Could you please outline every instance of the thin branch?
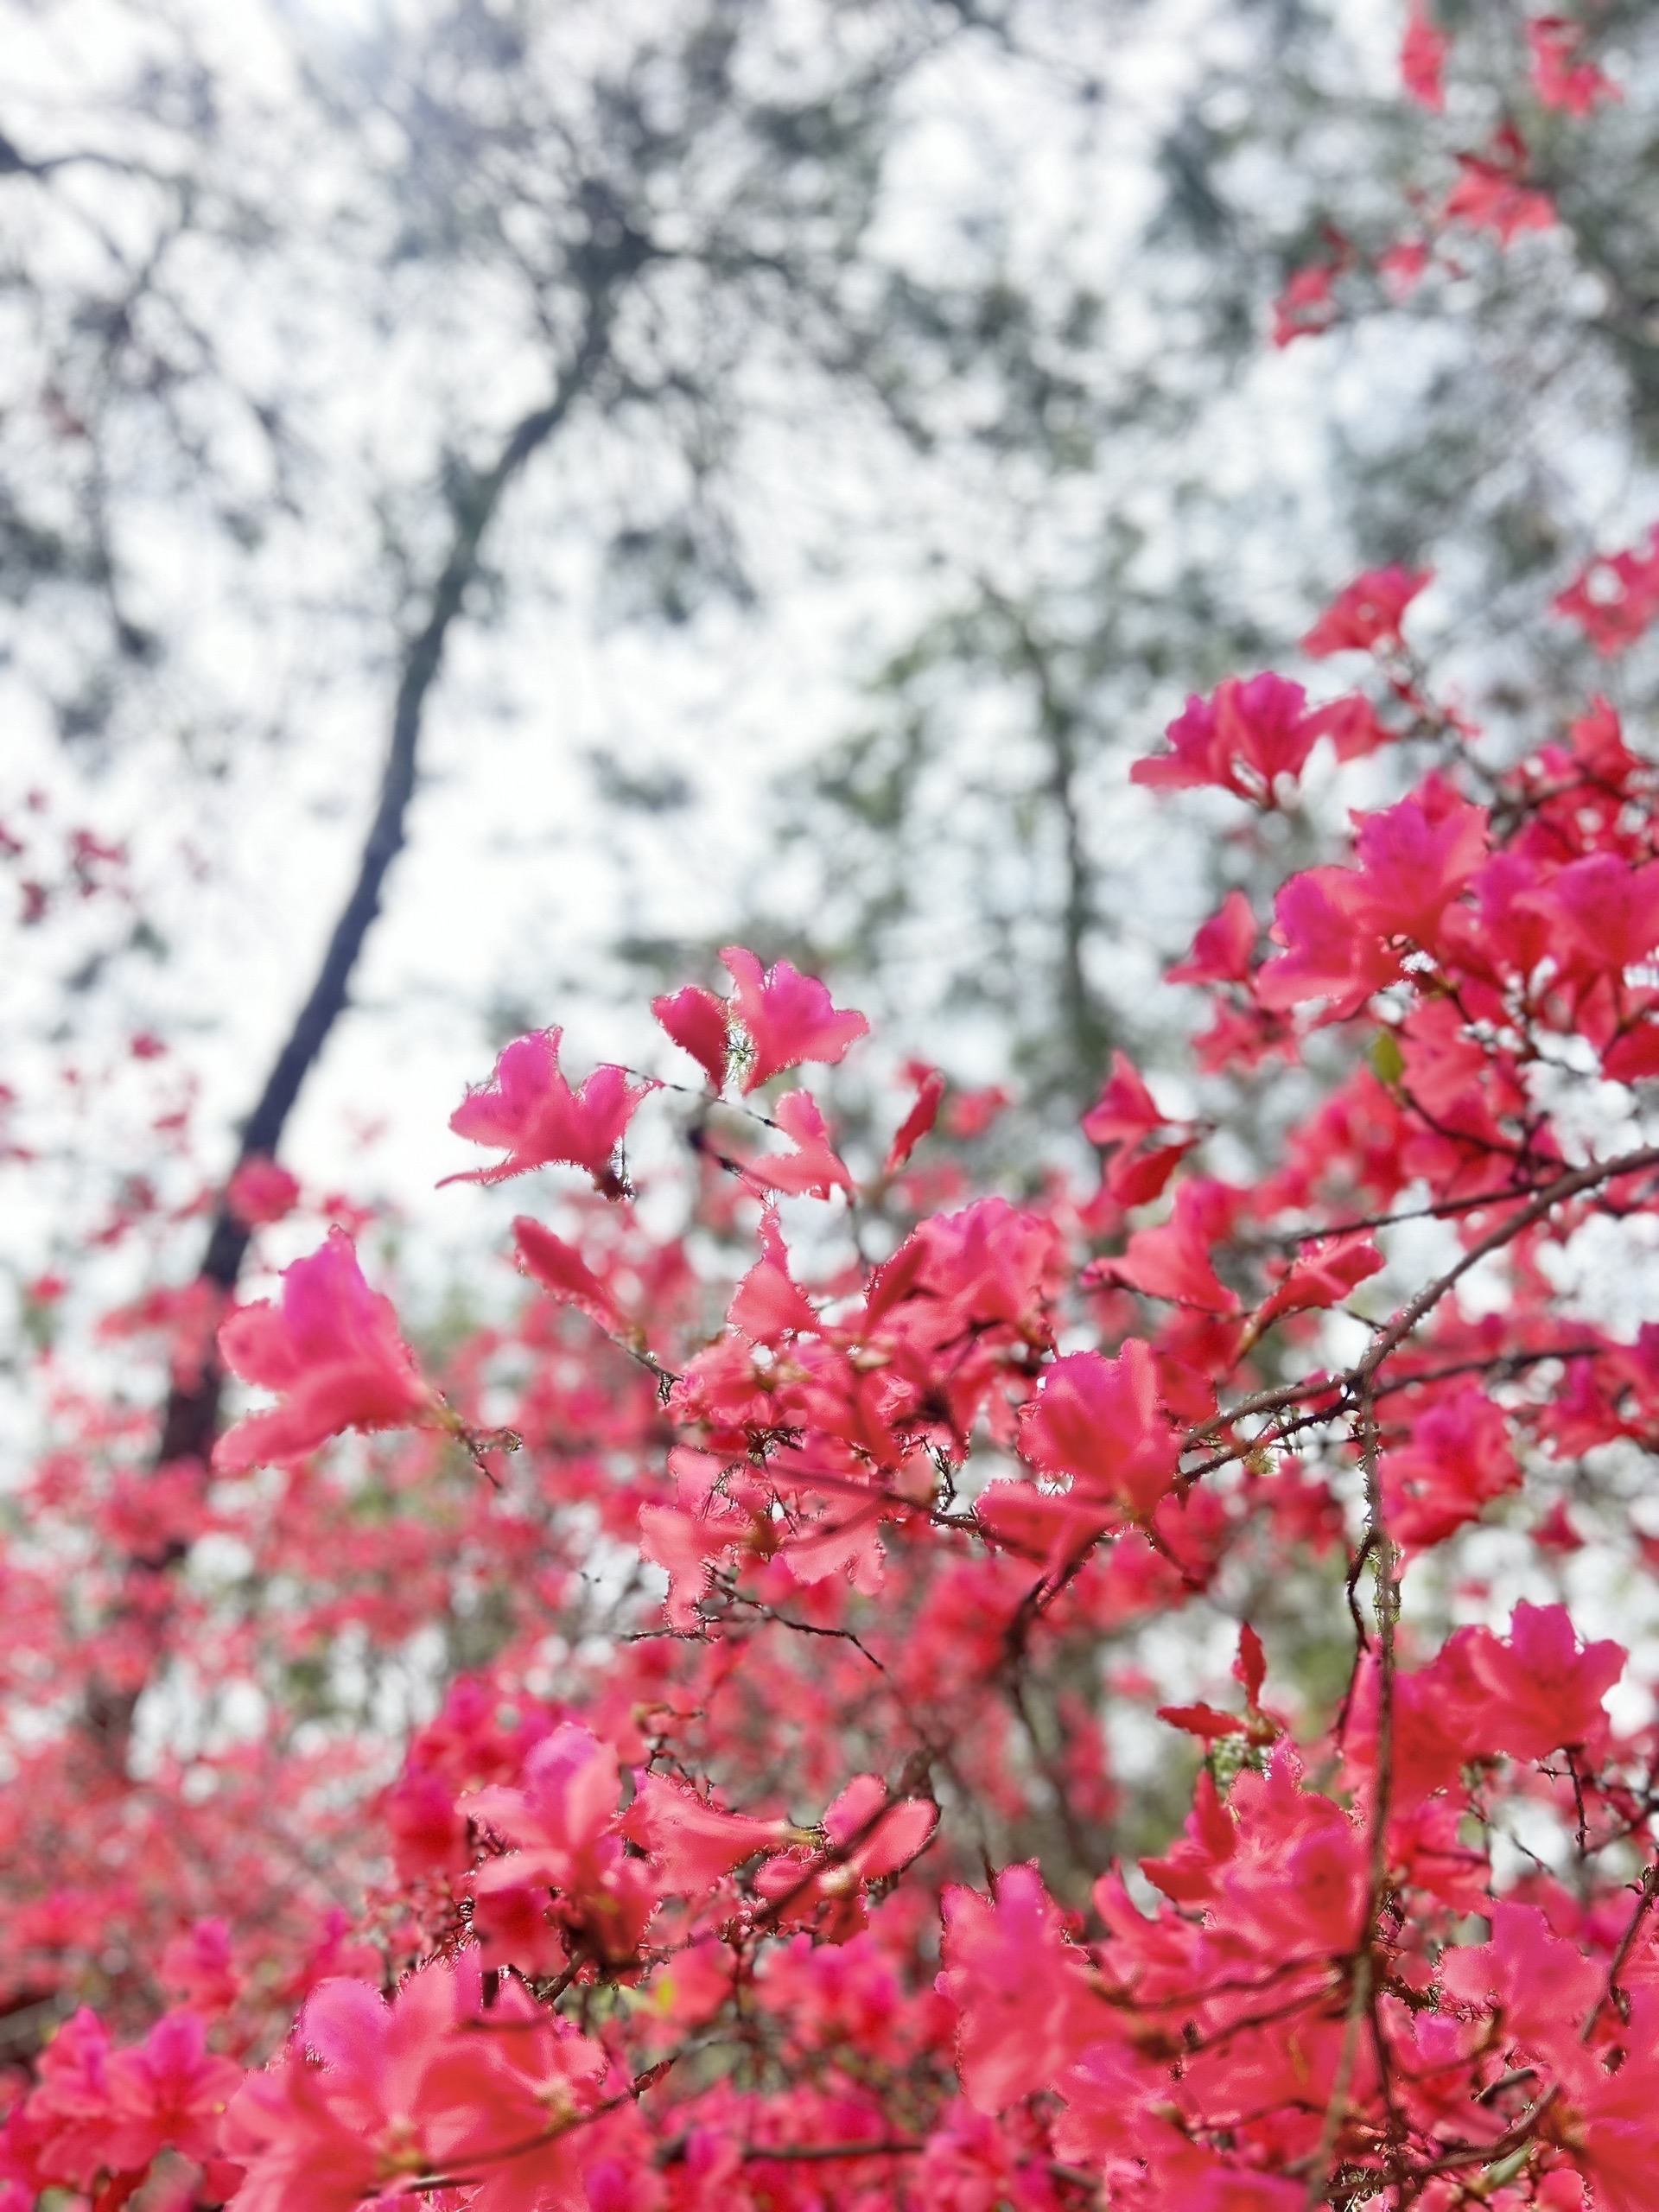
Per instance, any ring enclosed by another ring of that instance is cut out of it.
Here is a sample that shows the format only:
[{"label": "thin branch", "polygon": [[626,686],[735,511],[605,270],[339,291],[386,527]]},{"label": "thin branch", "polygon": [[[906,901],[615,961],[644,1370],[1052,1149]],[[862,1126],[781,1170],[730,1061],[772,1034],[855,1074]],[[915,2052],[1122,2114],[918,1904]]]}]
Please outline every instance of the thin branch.
[{"label": "thin branch", "polygon": [[920,2139],[893,2138],[866,2142],[850,2141],[836,2143],[778,2145],[751,2145],[744,2147],[741,2155],[745,2161],[806,2163],[919,2153],[927,2147]]},{"label": "thin branch", "polygon": [[1637,1901],[1609,1966],[1605,1984],[1580,2027],[1580,2043],[1588,2045],[1605,2008],[1619,1997],[1618,1978],[1634,1948],[1643,1923],[1659,1893],[1659,1863],[1648,1866],[1640,1883]]},{"label": "thin branch", "polygon": [[1190,1450],[1243,1416],[1298,1404],[1314,1397],[1332,1399],[1333,1412],[1375,1376],[1379,1367],[1470,1270],[1544,1218],[1559,1205],[1603,1184],[1659,1166],[1659,1147],[1648,1147],[1567,1173],[1544,1187],[1464,1252],[1453,1265],[1424,1286],[1374,1337],[1363,1357],[1351,1367],[1337,1374],[1311,1376],[1255,1393],[1187,1432],[1181,1448]]},{"label": "thin branch", "polygon": [[1371,1556],[1376,1580],[1378,1659],[1378,1700],[1372,1801],[1370,1811],[1367,1894],[1338,2061],[1308,2180],[1307,2212],[1315,2212],[1325,2201],[1358,2054],[1360,2034],[1371,2012],[1381,1916],[1388,1890],[1388,1825],[1392,1794],[1395,1638],[1400,1599],[1397,1554],[1387,1528],[1370,1373],[1364,1372],[1360,1383],[1360,1440],[1367,1508],[1367,1528],[1363,1550]]}]

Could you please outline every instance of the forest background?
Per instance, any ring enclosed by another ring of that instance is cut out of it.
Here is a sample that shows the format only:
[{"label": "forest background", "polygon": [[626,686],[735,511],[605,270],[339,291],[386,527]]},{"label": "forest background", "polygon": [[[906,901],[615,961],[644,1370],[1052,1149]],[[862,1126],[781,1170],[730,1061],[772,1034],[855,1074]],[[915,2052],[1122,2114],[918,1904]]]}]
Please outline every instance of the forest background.
[{"label": "forest background", "polygon": [[[457,1159],[439,1114],[487,1046],[557,1011],[581,1051],[619,1050],[619,1007],[736,935],[852,978],[913,1052],[1020,1097],[1011,1159],[1076,1122],[1114,1045],[1168,1046],[1179,1001],[1150,987],[1215,901],[1205,836],[1159,824],[1127,769],[1191,690],[1288,653],[1338,576],[1392,560],[1437,570],[1420,620],[1480,713],[1584,664],[1583,642],[1530,623],[1534,583],[1627,537],[1647,513],[1655,401],[1648,114],[1638,97],[1600,116],[1592,174],[1575,118],[1546,113],[1542,150],[1573,231],[1480,245],[1403,299],[1363,276],[1327,339],[1275,348],[1272,303],[1295,270],[1389,242],[1399,202],[1489,126],[1492,84],[1525,67],[1514,10],[1468,9],[1445,113],[1400,99],[1395,9],[1242,5],[276,9],[228,10],[72,4],[9,9],[1,489],[7,806],[24,930],[0,998],[15,1142],[32,1166],[7,1209],[3,1252],[16,1294],[53,1273],[137,1175],[156,1179],[148,1124],[188,1093],[205,1147],[227,1149],[311,982],[372,819],[400,686],[423,646],[406,851],[282,1143],[297,1173],[416,1210],[434,1292],[475,1233],[427,1191]],[[67,841],[77,829],[122,854],[118,899],[84,898]],[[1598,29],[1634,73],[1643,14],[1611,9]],[[535,448],[493,475],[527,423]],[[134,1037],[168,1052],[124,1067]]]}]

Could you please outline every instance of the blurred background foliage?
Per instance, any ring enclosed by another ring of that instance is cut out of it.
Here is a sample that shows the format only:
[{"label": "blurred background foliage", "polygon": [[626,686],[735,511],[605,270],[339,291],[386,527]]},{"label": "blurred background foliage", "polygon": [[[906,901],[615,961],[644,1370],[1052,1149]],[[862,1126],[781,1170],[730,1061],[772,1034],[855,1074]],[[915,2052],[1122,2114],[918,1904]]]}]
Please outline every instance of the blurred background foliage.
[{"label": "blurred background foliage", "polygon": [[[436,0],[355,9],[5,0],[12,64],[0,130],[0,563],[10,785],[87,806],[143,874],[123,931],[91,943],[84,925],[7,995],[14,1058],[47,1034],[189,1029],[222,1131],[305,988],[370,810],[400,687],[419,687],[415,845],[353,995],[372,1021],[443,1027],[463,1057],[507,1029],[684,974],[733,934],[832,969],[924,1048],[1069,1126],[1116,1042],[1157,1050],[1154,981],[1215,896],[1199,854],[1124,780],[1185,693],[1254,665],[1294,666],[1294,639],[1330,589],[1362,564],[1433,563],[1435,628],[1483,721],[1582,685],[1583,655],[1527,619],[1539,586],[1642,512],[1659,433],[1654,22],[1638,4],[1595,10],[1596,46],[1628,92],[1583,161],[1573,118],[1529,112],[1538,169],[1565,223],[1505,252],[1471,235],[1464,265],[1393,303],[1357,279],[1336,329],[1279,353],[1264,344],[1271,302],[1293,269],[1347,251],[1374,261],[1524,86],[1524,14],[1503,3],[1448,5],[1453,73],[1442,117],[1399,98],[1395,8],[1240,0],[715,0],[682,7]],[[376,1061],[341,1036],[317,1096],[372,1116]],[[448,1082],[404,1039],[416,1096]],[[1253,853],[1236,837],[1224,865],[1248,884]]]},{"label": "blurred background foliage", "polygon": [[[121,859],[119,897],[90,900],[77,880],[21,891],[33,944],[0,993],[16,1144],[62,1168],[55,1196],[22,1209],[10,1260],[23,1281],[144,1161],[121,1085],[87,1081],[141,1034],[171,1051],[211,1166],[284,1040],[353,878],[391,746],[407,773],[406,839],[280,1142],[303,1172],[350,1175],[378,1130],[387,1181],[429,1184],[449,1101],[505,1033],[560,1018],[593,1052],[651,1052],[641,1001],[737,937],[832,974],[891,1041],[1017,1098],[996,1141],[1015,1177],[1068,1137],[1117,1045],[1171,1062],[1185,1014],[1157,978],[1229,881],[1249,887],[1295,855],[1297,825],[1154,806],[1126,778],[1186,693],[1263,664],[1298,672],[1297,637],[1332,590],[1366,564],[1434,565],[1423,632],[1492,741],[1608,681],[1649,705],[1646,664],[1597,671],[1566,628],[1535,621],[1541,588],[1649,520],[1659,428],[1658,26],[1625,0],[1593,10],[1594,48],[1626,94],[1594,127],[1527,103],[1525,12],[1500,0],[1447,0],[1453,56],[1444,114],[1402,99],[1393,0],[382,0],[327,9],[269,0],[0,0],[10,59],[0,128],[0,690],[8,726],[5,818],[87,823]],[[1561,224],[1504,248],[1480,233],[1402,300],[1365,273],[1518,108]],[[1268,343],[1274,300],[1294,270],[1336,264],[1336,327],[1281,351]],[[878,1088],[840,1101],[854,1126],[890,1109]]]},{"label": "blurred background foliage", "polygon": [[[1016,1192],[1067,1148],[1117,1046],[1159,1072],[1172,1111],[1219,1114],[1246,1151],[1309,1104],[1309,1091],[1230,1071],[1198,1084],[1181,1052],[1189,1010],[1158,978],[1230,884],[1262,896],[1338,804],[1313,778],[1308,819],[1238,822],[1225,800],[1160,806],[1127,778],[1189,692],[1269,665],[1333,696],[1344,677],[1298,655],[1310,620],[1359,569],[1395,561],[1438,571],[1415,631],[1497,755],[1601,685],[1649,745],[1654,658],[1604,665],[1536,611],[1595,549],[1629,543],[1659,514],[1659,17],[1637,0],[1586,8],[1597,54],[1626,95],[1592,130],[1527,103],[1525,11],[1508,0],[1442,0],[1454,55],[1442,115],[1402,99],[1395,0],[0,0],[0,816],[17,940],[0,982],[10,1205],[0,1241],[24,1346],[200,1263],[209,1193],[303,1003],[389,790],[401,842],[279,1144],[309,1189],[398,1198],[435,1348],[479,1319],[481,1200],[419,1196],[461,1162],[444,1119],[506,1035],[563,1021],[573,1059],[621,1057],[679,1075],[643,1009],[735,938],[830,976],[880,1038],[835,1098],[854,1162],[880,1159],[912,1053],[1013,1104],[947,1118],[938,1145]],[[1563,220],[1505,249],[1476,232],[1403,300],[1365,274],[1516,113]],[[1338,1667],[1335,1565],[1322,1585],[1243,1592],[1316,1697]],[[1275,350],[1272,305],[1296,270],[1336,264],[1334,327]],[[1161,1840],[1185,1787],[1166,1741],[1112,1847]],[[1101,1670],[1094,1644],[1060,1655],[1037,1747]],[[1374,803],[1421,760],[1383,756],[1344,782],[1340,803]],[[482,1600],[439,1672],[487,1656],[503,1630]],[[336,1662],[317,1659],[316,1708],[344,1707]],[[8,1427],[32,1440],[42,1415],[19,1382]],[[1096,1866],[1109,1839],[1046,1840]]]}]

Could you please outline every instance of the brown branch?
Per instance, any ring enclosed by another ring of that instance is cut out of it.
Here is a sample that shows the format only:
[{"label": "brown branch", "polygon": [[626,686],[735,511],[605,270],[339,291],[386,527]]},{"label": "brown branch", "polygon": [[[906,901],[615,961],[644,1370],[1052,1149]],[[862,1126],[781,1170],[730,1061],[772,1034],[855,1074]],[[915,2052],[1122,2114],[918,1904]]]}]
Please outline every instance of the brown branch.
[{"label": "brown branch", "polygon": [[1370,1847],[1366,1904],[1338,2063],[1308,2181],[1306,2206],[1313,2212],[1325,2201],[1357,2056],[1361,2031],[1370,2012],[1379,1918],[1387,1885],[1387,1824],[1391,1795],[1395,1633],[1400,1597],[1395,1551],[1386,1527],[1374,1408],[1368,1372],[1361,1382],[1361,1448],[1367,1508],[1367,1527],[1363,1548],[1374,1561],[1380,1659],[1376,1761],[1370,1825]]},{"label": "brown branch", "polygon": [[1189,1451],[1240,1418],[1260,1412],[1270,1412],[1313,1398],[1332,1398],[1333,1413],[1375,1376],[1379,1367],[1472,1268],[1505,1246],[1569,1199],[1607,1182],[1659,1166],[1659,1146],[1648,1147],[1571,1171],[1544,1186],[1491,1231],[1470,1246],[1452,1266],[1422,1287],[1391,1320],[1379,1328],[1363,1357],[1351,1368],[1333,1375],[1315,1376],[1256,1392],[1187,1432],[1181,1448]]},{"label": "brown branch", "polygon": [[[346,1006],[352,976],[380,906],[386,874],[406,841],[408,809],[416,788],[418,750],[429,697],[439,674],[448,633],[461,611],[466,591],[478,573],[483,539],[506,493],[531,456],[557,429],[593,373],[605,344],[605,321],[597,312],[548,404],[519,420],[491,467],[476,478],[455,505],[454,535],[423,626],[404,651],[376,810],[361,852],[357,878],[335,923],[314,983],[276,1058],[261,1093],[241,1129],[237,1161],[275,1154],[304,1082]],[[175,1387],[167,1402],[157,1457],[160,1463],[185,1457],[207,1460],[216,1432],[223,1376],[211,1355],[194,1388]],[[222,1199],[212,1225],[199,1274],[219,1294],[234,1289],[251,1234]]]},{"label": "brown branch", "polygon": [[1247,1240],[1249,1244],[1268,1249],[1284,1249],[1421,1220],[1446,1220],[1462,1214],[1483,1211],[1529,1195],[1534,1186],[1509,1186],[1460,1198],[1435,1201],[1425,1206],[1380,1212],[1280,1231],[1269,1231]]},{"label": "brown branch", "polygon": [[889,1670],[852,1630],[810,1623],[781,1613],[762,1601],[747,1597],[737,1588],[734,1582],[728,1582],[722,1589],[729,1605],[740,1605],[757,1615],[764,1623],[807,1636],[844,1642],[855,1648],[868,1662],[885,1675]]},{"label": "brown branch", "polygon": [[744,2147],[741,2153],[744,2161],[788,2162],[820,2162],[880,2156],[912,2155],[925,2151],[925,2142],[917,2139],[898,2138],[861,2142],[778,2145],[751,2145]]},{"label": "brown branch", "polygon": [[180,180],[174,178],[157,179],[156,173],[143,164],[94,149],[79,149],[68,152],[32,157],[25,155],[5,130],[0,129],[0,176],[19,175],[42,181],[63,169],[78,165],[96,167],[129,178],[136,176],[168,183],[177,188]]},{"label": "brown branch", "polygon": [[[1468,1375],[1484,1375],[1497,1381],[1512,1379],[1529,1368],[1550,1362],[1601,1357],[1617,1347],[1605,1344],[1544,1346],[1531,1351],[1494,1354],[1423,1369],[1374,1382],[1373,1396],[1380,1398]],[[1341,1417],[1342,1406],[1301,1413],[1239,1440],[1181,1471],[1180,1482],[1187,1487],[1205,1476],[1311,1428],[1328,1427]],[[1328,1379],[1317,1384],[1315,1395],[1325,1395],[1332,1386]]]},{"label": "brown branch", "polygon": [[1632,1951],[1643,1922],[1659,1894],[1659,1864],[1650,1866],[1644,1871],[1635,1907],[1610,1963],[1605,1984],[1582,2024],[1580,2032],[1580,2043],[1588,2045],[1604,2009],[1618,1996],[1618,1978]]}]

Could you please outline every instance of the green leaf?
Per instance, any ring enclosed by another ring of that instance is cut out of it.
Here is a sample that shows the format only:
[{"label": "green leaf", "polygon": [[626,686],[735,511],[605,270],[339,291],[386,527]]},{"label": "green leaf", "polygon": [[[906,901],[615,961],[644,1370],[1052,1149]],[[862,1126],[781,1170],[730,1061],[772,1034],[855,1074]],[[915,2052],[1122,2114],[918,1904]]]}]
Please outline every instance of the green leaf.
[{"label": "green leaf", "polygon": [[1374,1040],[1370,1055],[1373,1067],[1379,1079],[1386,1085],[1393,1088],[1400,1083],[1405,1072],[1403,1054],[1396,1036],[1391,1029],[1382,1029],[1378,1032]]}]

